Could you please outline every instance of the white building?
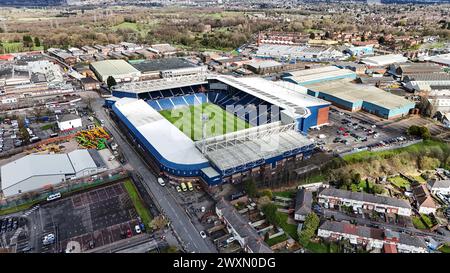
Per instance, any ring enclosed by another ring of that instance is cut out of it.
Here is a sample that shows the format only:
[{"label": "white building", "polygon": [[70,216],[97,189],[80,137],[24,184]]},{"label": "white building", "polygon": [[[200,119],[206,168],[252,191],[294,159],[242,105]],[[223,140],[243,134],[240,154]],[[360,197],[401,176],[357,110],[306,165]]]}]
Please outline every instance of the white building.
[{"label": "white building", "polygon": [[428,189],[434,194],[450,195],[450,180],[436,180],[434,181],[430,181],[427,185]]},{"label": "white building", "polygon": [[366,246],[366,249],[380,249],[384,248],[386,253],[428,253],[426,244],[417,237],[411,236],[407,234],[362,226],[358,226],[341,222],[326,221],[318,228],[318,236],[330,240],[337,240],[348,239],[351,244]]},{"label": "white building", "polygon": [[65,181],[95,174],[106,170],[106,166],[97,150],[76,150],[67,154],[35,154],[29,155],[9,163],[5,165],[1,166],[1,189],[5,197],[40,189],[49,185],[56,185]]},{"label": "white building", "polygon": [[82,119],[78,115],[72,114],[67,114],[65,115],[57,116],[57,123],[60,130],[61,131],[71,130],[73,129],[82,127]]},{"label": "white building", "polygon": [[387,55],[382,55],[364,58],[361,61],[361,62],[370,66],[387,66],[396,63],[404,63],[408,61],[408,58],[407,58],[400,54],[389,54]]},{"label": "white building", "polygon": [[326,188],[321,191],[318,196],[318,202],[327,208],[331,208],[343,206],[352,207],[354,211],[360,213],[364,210],[374,210],[381,213],[391,213],[406,216],[411,216],[412,212],[411,206],[407,201],[395,198],[384,196],[368,194],[363,192],[354,192],[332,188]]}]

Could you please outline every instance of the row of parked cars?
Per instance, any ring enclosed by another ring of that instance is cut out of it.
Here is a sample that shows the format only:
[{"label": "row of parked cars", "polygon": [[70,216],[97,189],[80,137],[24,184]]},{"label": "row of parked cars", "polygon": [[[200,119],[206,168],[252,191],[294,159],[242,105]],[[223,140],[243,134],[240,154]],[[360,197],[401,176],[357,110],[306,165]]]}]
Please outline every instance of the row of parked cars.
[{"label": "row of parked cars", "polygon": [[17,230],[19,222],[18,218],[14,217],[10,218],[8,218],[0,219],[0,234],[4,234],[3,233]]}]

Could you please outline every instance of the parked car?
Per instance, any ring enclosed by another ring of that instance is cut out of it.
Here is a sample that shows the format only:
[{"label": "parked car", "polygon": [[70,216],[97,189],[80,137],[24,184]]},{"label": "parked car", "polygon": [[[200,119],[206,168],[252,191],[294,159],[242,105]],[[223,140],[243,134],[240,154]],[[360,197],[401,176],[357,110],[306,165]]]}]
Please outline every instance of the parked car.
[{"label": "parked car", "polygon": [[187,186],[189,190],[189,191],[193,191],[193,187],[191,182],[189,182],[191,181],[187,182]]},{"label": "parked car", "polygon": [[139,234],[142,232],[139,225],[135,225],[135,231],[138,235]]},{"label": "parked car", "polygon": [[132,237],[132,233],[131,229],[128,229],[127,232],[127,236],[128,238]]},{"label": "parked car", "polygon": [[180,184],[183,191],[184,192],[188,191],[187,190],[187,188],[184,182],[183,182]]},{"label": "parked car", "polygon": [[204,231],[200,231],[200,235],[204,240],[207,236],[206,233]]},{"label": "parked car", "polygon": [[176,186],[176,188],[177,192],[181,192],[182,191],[180,187],[181,186]]}]

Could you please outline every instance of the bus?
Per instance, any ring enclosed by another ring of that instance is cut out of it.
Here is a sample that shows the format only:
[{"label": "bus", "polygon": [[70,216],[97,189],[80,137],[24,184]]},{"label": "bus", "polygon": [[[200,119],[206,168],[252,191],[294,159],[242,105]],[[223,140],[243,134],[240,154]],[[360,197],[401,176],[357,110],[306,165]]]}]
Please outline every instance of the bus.
[{"label": "bus", "polygon": [[59,191],[58,193],[52,194],[49,195],[46,200],[49,201],[55,200],[61,197],[61,193]]}]

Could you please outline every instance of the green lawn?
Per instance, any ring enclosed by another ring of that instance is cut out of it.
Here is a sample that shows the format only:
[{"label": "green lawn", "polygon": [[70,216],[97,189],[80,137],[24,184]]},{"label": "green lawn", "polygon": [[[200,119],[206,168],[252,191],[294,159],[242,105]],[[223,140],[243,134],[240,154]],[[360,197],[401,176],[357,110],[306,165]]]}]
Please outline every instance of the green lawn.
[{"label": "green lawn", "polygon": [[296,191],[294,190],[287,190],[289,191],[273,192],[273,195],[286,198],[295,198]]},{"label": "green lawn", "polygon": [[198,140],[202,139],[202,116],[205,115],[209,118],[206,122],[206,136],[208,137],[220,135],[252,127],[247,122],[213,104],[206,103],[204,104],[172,109],[173,110],[164,110],[159,113],[163,116],[193,140]]},{"label": "green lawn", "polygon": [[445,244],[447,245],[442,245],[438,250],[443,253],[450,253],[450,245]]},{"label": "green lawn", "polygon": [[400,176],[397,176],[390,178],[387,180],[399,188],[401,188],[406,189],[410,187],[410,185],[409,181],[404,178]]},{"label": "green lawn", "polygon": [[427,229],[427,228],[423,222],[422,221],[420,217],[414,216],[412,218],[412,222],[415,228],[420,229]]},{"label": "green lawn", "polygon": [[0,210],[0,215],[5,215],[15,213],[17,212],[26,210],[30,208],[34,205],[40,202],[38,201],[33,201],[31,202],[25,203],[21,205],[9,208],[8,209],[4,209]]},{"label": "green lawn", "polygon": [[136,210],[142,221],[145,225],[148,228],[152,218],[149,211],[148,211],[143,202],[133,183],[130,179],[127,179],[124,183],[126,189],[134,205]]},{"label": "green lawn", "polygon": [[307,246],[305,246],[305,248],[315,253],[328,253],[329,251],[329,250],[328,246],[322,243],[309,242]]},{"label": "green lawn", "polygon": [[41,126],[41,130],[45,130],[52,129],[54,125],[52,122],[51,124],[47,124],[43,126]]},{"label": "green lawn", "polygon": [[419,175],[420,176],[414,176],[413,178],[418,182],[422,184],[426,183],[427,182],[423,177]]},{"label": "green lawn", "polygon": [[113,27],[114,30],[121,29],[130,29],[135,31],[139,31],[139,29],[137,23],[123,22],[122,23]]},{"label": "green lawn", "polygon": [[277,213],[279,214],[281,221],[281,228],[288,234],[296,241],[298,241],[297,225],[295,224],[291,224],[287,223],[288,216],[286,213],[278,212]]},{"label": "green lawn", "polygon": [[31,50],[43,50],[44,48],[43,46],[37,47],[34,46],[28,49],[29,48],[25,48],[21,42],[2,42],[3,46],[3,50],[1,49],[0,48],[0,53],[9,53],[14,53]]},{"label": "green lawn", "polygon": [[276,237],[268,240],[265,242],[270,246],[272,246],[285,241],[289,238],[285,235],[287,234],[283,234],[281,235]]},{"label": "green lawn", "polygon": [[422,142],[402,148],[383,151],[363,151],[356,153],[344,156],[343,158],[346,162],[351,163],[364,162],[370,159],[375,157],[388,158],[398,154],[402,152],[407,152],[417,154],[421,151],[425,150],[425,149],[438,146],[442,148],[443,151],[448,151],[449,147],[447,143],[431,140],[427,140]]}]

